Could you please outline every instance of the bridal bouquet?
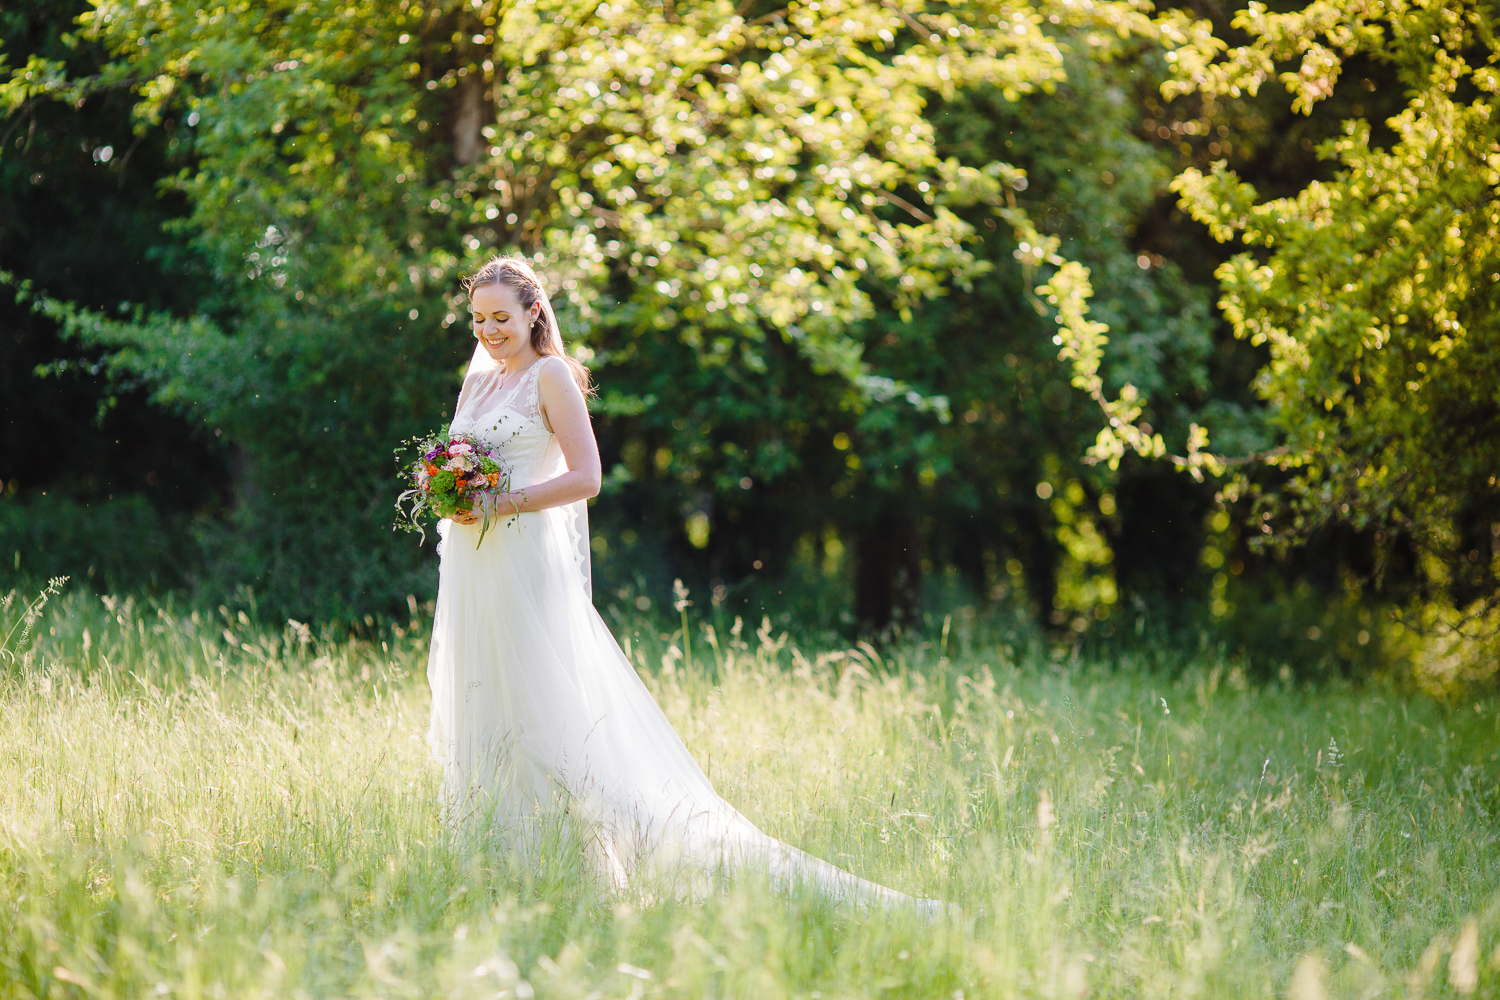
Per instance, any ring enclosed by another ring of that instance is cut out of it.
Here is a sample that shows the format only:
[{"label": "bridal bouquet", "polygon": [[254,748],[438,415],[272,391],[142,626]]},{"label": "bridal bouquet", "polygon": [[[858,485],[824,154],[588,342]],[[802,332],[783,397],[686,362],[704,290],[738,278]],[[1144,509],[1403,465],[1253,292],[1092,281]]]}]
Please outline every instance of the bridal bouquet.
[{"label": "bridal bouquet", "polygon": [[425,514],[441,518],[478,509],[483,517],[480,544],[489,525],[490,511],[485,499],[498,497],[509,491],[509,473],[492,450],[480,440],[469,434],[450,434],[446,426],[435,433],[413,439],[403,444],[419,451],[419,457],[402,467],[400,478],[409,487],[397,497],[397,528],[420,533],[425,541],[425,530],[419,519]]}]

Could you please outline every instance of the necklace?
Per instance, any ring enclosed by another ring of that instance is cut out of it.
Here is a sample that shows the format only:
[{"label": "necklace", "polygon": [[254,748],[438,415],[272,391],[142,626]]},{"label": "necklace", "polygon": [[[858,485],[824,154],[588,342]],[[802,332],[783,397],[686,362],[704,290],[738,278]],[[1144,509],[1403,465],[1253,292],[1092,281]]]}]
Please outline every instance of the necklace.
[{"label": "necklace", "polygon": [[512,373],[507,366],[501,369],[500,376],[500,385],[503,386],[513,381],[512,377],[513,375],[518,378],[526,372],[540,360],[540,356],[524,367]]}]

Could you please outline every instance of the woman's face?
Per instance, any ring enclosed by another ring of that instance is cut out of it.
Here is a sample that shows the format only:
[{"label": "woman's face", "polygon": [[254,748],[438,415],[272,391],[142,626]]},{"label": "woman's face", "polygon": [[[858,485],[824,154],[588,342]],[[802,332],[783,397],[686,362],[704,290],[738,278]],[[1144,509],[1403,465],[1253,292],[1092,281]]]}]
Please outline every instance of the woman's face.
[{"label": "woman's face", "polygon": [[531,326],[540,309],[540,301],[528,308],[522,306],[513,287],[501,284],[492,284],[474,288],[470,295],[470,308],[473,331],[490,357],[500,363],[522,359],[533,352],[530,339]]}]

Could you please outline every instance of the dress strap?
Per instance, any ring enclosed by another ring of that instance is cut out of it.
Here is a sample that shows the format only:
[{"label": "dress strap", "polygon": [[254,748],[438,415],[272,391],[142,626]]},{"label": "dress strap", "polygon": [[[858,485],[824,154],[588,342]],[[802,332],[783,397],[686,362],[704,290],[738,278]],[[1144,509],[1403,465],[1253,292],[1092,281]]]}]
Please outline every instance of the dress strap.
[{"label": "dress strap", "polygon": [[541,368],[550,361],[551,355],[544,355],[527,370],[523,377],[523,383],[516,390],[520,396],[524,412],[527,416],[535,418],[540,416],[539,379]]},{"label": "dress strap", "polygon": [[498,369],[480,369],[470,371],[464,379],[458,399],[455,405],[454,419],[457,419],[482,391],[486,383]]}]

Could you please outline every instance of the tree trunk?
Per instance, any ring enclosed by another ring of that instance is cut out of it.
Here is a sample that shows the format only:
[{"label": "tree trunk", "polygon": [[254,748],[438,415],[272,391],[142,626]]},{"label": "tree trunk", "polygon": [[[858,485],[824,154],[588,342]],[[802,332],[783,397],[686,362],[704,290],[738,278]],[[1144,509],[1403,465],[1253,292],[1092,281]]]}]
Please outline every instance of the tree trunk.
[{"label": "tree trunk", "polygon": [[862,529],[856,540],[856,615],[862,627],[881,632],[893,624],[905,624],[914,621],[917,613],[921,573],[915,521],[886,509]]},{"label": "tree trunk", "polygon": [[1055,606],[1057,579],[1057,568],[1061,552],[1054,535],[1054,526],[1044,503],[1028,503],[1016,511],[1017,523],[1028,522],[1018,534],[1015,553],[1022,566],[1022,571],[1028,596],[1036,608],[1039,623],[1045,628],[1053,628],[1062,623]]},{"label": "tree trunk", "polygon": [[453,129],[453,156],[456,164],[467,165],[480,161],[484,151],[482,131],[486,106],[484,81],[479,73],[471,72],[462,78],[457,89],[457,105]]},{"label": "tree trunk", "polygon": [[1117,585],[1123,600],[1144,599],[1160,607],[1170,620],[1183,623],[1205,595],[1208,579],[1199,562],[1205,536],[1204,519],[1212,504],[1212,487],[1196,484],[1170,468],[1163,469],[1132,462],[1126,469],[1115,489],[1120,518],[1120,532],[1113,542]]}]

